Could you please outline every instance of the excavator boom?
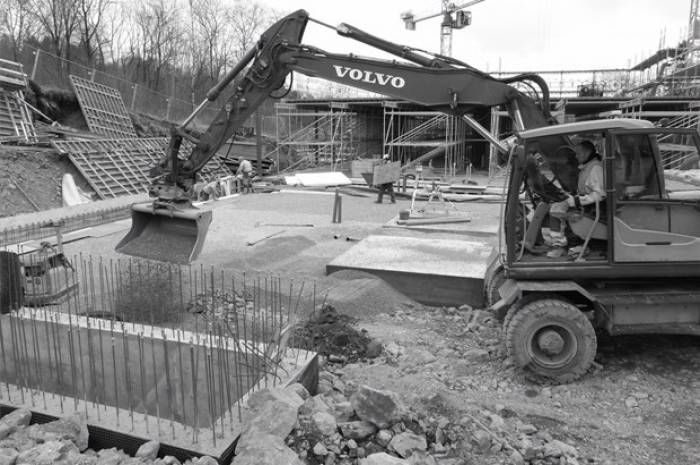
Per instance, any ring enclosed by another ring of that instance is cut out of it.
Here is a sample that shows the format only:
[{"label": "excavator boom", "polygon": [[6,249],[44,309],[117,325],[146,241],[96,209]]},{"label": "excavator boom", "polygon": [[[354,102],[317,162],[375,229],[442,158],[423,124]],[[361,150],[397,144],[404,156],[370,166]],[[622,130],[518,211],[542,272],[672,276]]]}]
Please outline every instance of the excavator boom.
[{"label": "excavator boom", "polygon": [[[281,19],[263,33],[255,47],[207,94],[207,98],[181,126],[173,128],[168,153],[151,172],[154,180],[149,193],[157,199],[147,205],[136,205],[132,210],[132,229],[115,249],[119,252],[146,258],[187,263],[195,259],[201,250],[211,218],[211,213],[193,207],[190,200],[190,191],[198,173],[219,149],[267,98],[284,86],[287,75],[293,71],[423,105],[434,110],[462,117],[475,109],[504,105],[525,129],[551,124],[546,83],[536,76],[515,77],[507,81],[497,79],[455,59],[427,53],[392,43],[345,24],[335,29],[338,34],[362,42],[399,57],[405,61],[392,61],[329,53],[317,48],[301,44],[309,16],[303,9]],[[207,130],[198,139],[188,133],[185,128],[207,104],[216,100],[225,88],[232,87],[232,92]],[[540,86],[542,101],[541,106],[509,84],[518,80],[527,80]],[[188,157],[178,156],[183,137],[195,143]]]}]

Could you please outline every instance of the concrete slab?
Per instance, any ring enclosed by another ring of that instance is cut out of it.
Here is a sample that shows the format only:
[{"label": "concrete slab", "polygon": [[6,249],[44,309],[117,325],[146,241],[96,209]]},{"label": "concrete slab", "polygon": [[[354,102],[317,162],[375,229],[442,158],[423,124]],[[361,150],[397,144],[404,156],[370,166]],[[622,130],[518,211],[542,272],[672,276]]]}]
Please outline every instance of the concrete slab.
[{"label": "concrete slab", "polygon": [[362,270],[377,275],[402,292],[420,302],[431,305],[458,305],[466,303],[473,306],[481,306],[483,302],[482,291],[484,274],[492,247],[485,242],[443,239],[429,239],[395,236],[379,236],[371,235],[326,265],[327,274],[346,269]]}]

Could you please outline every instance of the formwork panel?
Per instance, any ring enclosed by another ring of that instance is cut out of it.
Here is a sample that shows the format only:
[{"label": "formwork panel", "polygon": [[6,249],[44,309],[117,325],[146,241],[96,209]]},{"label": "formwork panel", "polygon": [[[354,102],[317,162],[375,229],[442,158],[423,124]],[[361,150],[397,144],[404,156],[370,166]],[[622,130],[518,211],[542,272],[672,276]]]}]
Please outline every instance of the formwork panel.
[{"label": "formwork panel", "polygon": [[84,79],[74,75],[69,75],[70,80],[90,131],[102,135],[112,137],[137,137],[133,124],[118,90],[113,88]]}]

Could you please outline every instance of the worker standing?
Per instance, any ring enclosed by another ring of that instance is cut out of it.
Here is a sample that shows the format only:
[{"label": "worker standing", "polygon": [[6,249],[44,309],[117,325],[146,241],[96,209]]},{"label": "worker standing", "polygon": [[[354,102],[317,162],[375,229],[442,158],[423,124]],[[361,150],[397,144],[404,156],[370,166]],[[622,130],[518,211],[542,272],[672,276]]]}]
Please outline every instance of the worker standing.
[{"label": "worker standing", "polygon": [[252,176],[253,168],[251,163],[248,159],[243,159],[239,164],[236,174],[236,176],[238,187],[238,191],[242,191],[244,193],[249,192],[253,192],[252,181]]},{"label": "worker standing", "polygon": [[[395,195],[393,187],[393,182],[389,182],[387,183],[383,183],[378,186],[379,190],[378,197],[375,203],[381,204],[382,202],[383,196],[386,191],[389,194],[391,199],[391,203],[396,203]],[[390,164],[390,158],[389,154],[384,154],[380,163],[381,164]]]}]

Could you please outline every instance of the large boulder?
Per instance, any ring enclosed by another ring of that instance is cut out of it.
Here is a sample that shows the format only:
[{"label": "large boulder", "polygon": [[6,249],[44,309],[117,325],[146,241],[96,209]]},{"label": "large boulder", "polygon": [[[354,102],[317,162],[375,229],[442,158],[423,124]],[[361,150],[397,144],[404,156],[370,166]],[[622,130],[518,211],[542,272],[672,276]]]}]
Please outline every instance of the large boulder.
[{"label": "large boulder", "polygon": [[377,430],[376,426],[373,423],[365,421],[352,421],[348,422],[338,423],[338,426],[344,438],[356,440],[362,440],[374,434]]},{"label": "large boulder", "polygon": [[74,443],[80,451],[87,449],[88,445],[89,435],[86,420],[84,416],[76,413],[76,414],[51,422],[43,424],[35,424],[26,429],[28,437],[38,443],[61,440],[68,440]]},{"label": "large boulder", "polygon": [[16,461],[19,454],[15,449],[7,448],[0,448],[0,465],[14,465]]},{"label": "large boulder", "polygon": [[411,456],[414,451],[425,451],[427,448],[427,441],[425,436],[416,434],[409,431],[405,431],[394,436],[389,443],[389,449],[395,452],[402,457],[407,458]]},{"label": "large boulder", "polygon": [[17,458],[16,465],[71,465],[75,462],[70,458],[75,456],[79,452],[74,444],[68,441],[49,441],[44,443],[39,444],[32,448],[19,454]]},{"label": "large boulder", "polygon": [[297,409],[288,403],[277,400],[272,400],[260,406],[253,417],[246,422],[236,448],[237,452],[246,448],[247,444],[255,438],[262,435],[272,435],[282,439],[286,438],[296,425],[297,419]]},{"label": "large boulder", "polygon": [[256,437],[239,453],[237,447],[237,453],[233,462],[234,465],[303,465],[296,453],[285,445],[279,437],[271,435],[261,435]]},{"label": "large boulder", "polygon": [[361,465],[410,465],[408,461],[397,457],[395,457],[383,452],[379,453],[372,454],[365,458],[360,460],[359,463]]},{"label": "large boulder", "polygon": [[371,422],[379,428],[387,428],[393,423],[399,421],[402,417],[406,410],[396,393],[390,391],[374,389],[363,384],[352,396],[350,400],[353,408],[360,419]]},{"label": "large boulder", "polygon": [[28,425],[31,419],[31,411],[27,409],[17,409],[1,418],[0,419],[0,439],[3,439],[19,429]]},{"label": "large boulder", "polygon": [[140,446],[135,455],[137,457],[146,460],[156,460],[160,448],[160,444],[157,440],[152,440],[147,442]]},{"label": "large boulder", "polygon": [[299,415],[306,415],[310,416],[319,411],[330,413],[331,412],[331,408],[328,404],[323,396],[317,395],[318,396],[311,397],[305,400],[303,404],[299,409]]}]

